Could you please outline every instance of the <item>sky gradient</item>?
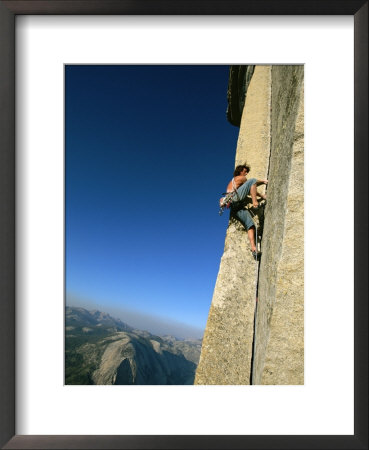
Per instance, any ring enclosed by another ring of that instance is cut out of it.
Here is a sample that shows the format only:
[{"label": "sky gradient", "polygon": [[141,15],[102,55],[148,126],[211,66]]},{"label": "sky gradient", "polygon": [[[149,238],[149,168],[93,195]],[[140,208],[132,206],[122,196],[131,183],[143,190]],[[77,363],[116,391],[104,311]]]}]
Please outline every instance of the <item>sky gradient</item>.
[{"label": "sky gradient", "polygon": [[105,312],[122,311],[120,318],[130,324],[123,311],[130,311],[146,317],[147,328],[150,332],[150,318],[175,326],[179,322],[193,328],[193,334],[201,334],[205,327],[223,249],[228,213],[218,216],[218,201],[232,175],[238,134],[238,129],[226,121],[228,66],[89,66],[67,65],[65,71],[65,93],[66,253],[66,280],[67,304],[94,305]]}]

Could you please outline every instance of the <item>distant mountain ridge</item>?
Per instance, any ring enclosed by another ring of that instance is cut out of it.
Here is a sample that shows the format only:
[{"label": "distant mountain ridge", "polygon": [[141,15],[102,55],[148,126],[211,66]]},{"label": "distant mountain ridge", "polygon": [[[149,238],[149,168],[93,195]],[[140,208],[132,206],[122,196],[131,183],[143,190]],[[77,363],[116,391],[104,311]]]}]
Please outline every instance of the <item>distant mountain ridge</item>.
[{"label": "distant mountain ridge", "polygon": [[201,340],[192,339],[188,340],[180,340],[172,336],[156,336],[144,330],[138,330],[133,328],[119,319],[113,318],[109,314],[96,310],[89,311],[83,308],[67,306],[66,310],[65,323],[66,327],[65,344],[65,384],[137,384],[141,385],[178,384],[193,384],[195,372],[199,359],[201,348]]},{"label": "distant mountain ridge", "polygon": [[134,329],[132,327],[123,322],[119,319],[111,317],[109,314],[96,310],[89,311],[81,307],[73,307],[67,306],[66,309],[65,322],[66,326],[101,326],[116,328],[118,332],[119,331],[131,331]]}]

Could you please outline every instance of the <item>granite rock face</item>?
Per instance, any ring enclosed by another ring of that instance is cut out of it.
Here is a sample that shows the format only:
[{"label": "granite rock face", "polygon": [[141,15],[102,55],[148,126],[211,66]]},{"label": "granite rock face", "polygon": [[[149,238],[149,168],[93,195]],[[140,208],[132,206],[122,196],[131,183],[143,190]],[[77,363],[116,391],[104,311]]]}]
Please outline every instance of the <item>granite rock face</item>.
[{"label": "granite rock face", "polygon": [[265,213],[254,221],[263,225],[259,230],[262,235],[261,249],[263,253],[260,264],[252,259],[247,234],[240,223],[231,217],[226,235],[224,252],[221,261],[203,341],[200,359],[195,378],[195,384],[241,385],[256,384],[303,384],[303,142],[303,66],[256,66],[248,88],[240,126],[235,165],[246,162],[251,166],[250,177],[269,180]]},{"label": "granite rock face", "polygon": [[92,375],[93,383],[99,385],[131,385],[192,384],[195,364],[185,358],[183,354],[163,340],[157,338],[149,340],[141,337],[136,333],[121,332],[100,342],[100,345],[104,348],[98,368]]},{"label": "granite rock face", "polygon": [[70,385],[92,384],[105,385],[189,385],[193,384],[196,367],[199,359],[201,344],[201,340],[193,339],[178,339],[172,336],[156,336],[144,330],[135,329],[120,320],[100,311],[89,311],[83,308],[71,307],[66,307],[65,364],[65,384]]},{"label": "granite rock face", "polygon": [[[230,385],[250,384],[251,364],[253,343],[256,288],[258,265],[252,257],[247,234],[242,224],[231,217],[226,235],[224,252],[222,257],[202,346],[200,359],[195,378],[195,384]],[[257,178],[266,178],[269,159],[270,141],[270,114],[271,94],[270,90],[271,76],[271,66],[256,66],[247,91],[245,105],[242,116],[236,156],[236,165],[247,161],[251,166],[250,176]]]},{"label": "granite rock face", "polygon": [[269,175],[268,200],[265,212],[265,220],[262,244],[263,256],[261,262],[259,284],[260,299],[258,305],[255,335],[255,351],[253,371],[253,384],[296,385],[304,383],[304,208],[304,121],[303,66],[274,66],[272,73],[272,144]]}]

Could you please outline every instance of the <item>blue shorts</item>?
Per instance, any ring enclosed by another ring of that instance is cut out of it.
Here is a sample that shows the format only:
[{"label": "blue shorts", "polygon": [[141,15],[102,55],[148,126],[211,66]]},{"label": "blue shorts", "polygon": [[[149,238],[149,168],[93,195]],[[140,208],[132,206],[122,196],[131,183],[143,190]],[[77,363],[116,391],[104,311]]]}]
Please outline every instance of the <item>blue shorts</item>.
[{"label": "blue shorts", "polygon": [[256,183],[257,179],[251,178],[242,185],[237,189],[238,196],[239,197],[235,196],[236,200],[232,202],[231,211],[231,215],[235,216],[245,226],[246,230],[248,230],[255,225],[248,210],[244,209],[245,203],[246,198],[249,194],[251,186]]}]

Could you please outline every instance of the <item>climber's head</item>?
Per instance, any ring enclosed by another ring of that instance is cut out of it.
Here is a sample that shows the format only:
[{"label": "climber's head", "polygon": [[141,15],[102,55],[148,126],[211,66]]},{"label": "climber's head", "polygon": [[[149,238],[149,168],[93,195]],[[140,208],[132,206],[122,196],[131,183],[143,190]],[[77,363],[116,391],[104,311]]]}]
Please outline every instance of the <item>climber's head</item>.
[{"label": "climber's head", "polygon": [[236,166],[235,170],[234,171],[234,176],[238,176],[242,174],[243,171],[246,170],[246,174],[248,174],[250,170],[250,165],[249,167],[246,163],[241,165]]}]

